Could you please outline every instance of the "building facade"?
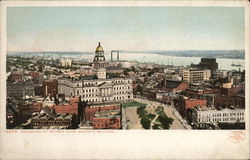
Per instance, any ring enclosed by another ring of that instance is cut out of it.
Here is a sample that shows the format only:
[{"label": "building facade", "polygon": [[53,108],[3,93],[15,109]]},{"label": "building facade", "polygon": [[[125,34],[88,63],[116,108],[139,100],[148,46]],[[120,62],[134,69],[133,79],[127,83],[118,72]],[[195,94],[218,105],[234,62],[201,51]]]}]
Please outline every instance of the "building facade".
[{"label": "building facade", "polygon": [[81,96],[82,100],[92,103],[118,102],[123,102],[132,101],[133,97],[132,78],[112,78],[106,79],[106,64],[103,50],[99,42],[99,44],[96,50],[94,59],[93,64],[93,68],[95,72],[96,76],[87,76],[75,78],[62,78],[58,80],[58,93],[63,94],[67,97],[77,97]]},{"label": "building facade", "polygon": [[200,107],[196,107],[194,110],[193,115],[193,124],[198,127],[204,127],[208,124],[227,123],[234,123],[245,122],[244,114],[245,110],[243,109],[231,109],[227,108],[219,110],[215,109],[204,108]]},{"label": "building facade", "polygon": [[49,116],[45,114],[40,114],[42,115],[38,115],[31,118],[31,124],[32,128],[37,129],[67,129],[72,127],[72,115],[68,114],[60,115],[56,117]]},{"label": "building facade", "polygon": [[12,97],[17,99],[21,99],[26,97],[28,97],[26,96],[31,97],[35,96],[35,92],[34,88],[40,84],[37,84],[32,81],[25,81],[23,82],[19,82],[13,83],[7,82],[7,97]]},{"label": "building facade", "polygon": [[43,96],[52,96],[52,97],[58,94],[58,84],[57,80],[46,80],[42,82],[43,92]]},{"label": "building facade", "polygon": [[194,70],[191,69],[187,70],[183,70],[183,80],[184,82],[193,83],[200,83],[207,80],[210,80],[211,76],[211,70],[206,70],[208,69],[202,70]]},{"label": "building facade", "polygon": [[63,67],[71,67],[72,65],[72,61],[69,59],[63,59],[60,61],[60,65]]}]

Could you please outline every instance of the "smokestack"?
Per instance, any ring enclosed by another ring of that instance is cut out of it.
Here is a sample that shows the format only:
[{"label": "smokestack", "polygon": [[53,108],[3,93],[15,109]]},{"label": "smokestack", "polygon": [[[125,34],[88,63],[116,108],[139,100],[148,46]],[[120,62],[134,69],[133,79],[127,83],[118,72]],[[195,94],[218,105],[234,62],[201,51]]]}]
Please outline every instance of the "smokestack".
[{"label": "smokestack", "polygon": [[117,61],[119,61],[119,51],[117,51]]},{"label": "smokestack", "polygon": [[111,63],[113,60],[113,51],[111,51]]}]

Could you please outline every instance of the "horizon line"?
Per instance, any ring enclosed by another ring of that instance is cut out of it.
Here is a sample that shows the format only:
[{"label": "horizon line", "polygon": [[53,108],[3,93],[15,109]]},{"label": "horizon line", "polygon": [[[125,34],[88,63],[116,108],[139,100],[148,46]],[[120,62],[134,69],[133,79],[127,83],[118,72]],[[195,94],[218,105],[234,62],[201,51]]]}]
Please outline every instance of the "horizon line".
[{"label": "horizon line", "polygon": [[[241,51],[246,49],[186,49],[184,50],[106,50],[106,52],[114,51],[125,52],[161,52],[176,51]],[[64,50],[66,51],[5,51],[8,52],[37,52],[35,53],[44,52],[96,52],[94,51],[70,51]]]}]

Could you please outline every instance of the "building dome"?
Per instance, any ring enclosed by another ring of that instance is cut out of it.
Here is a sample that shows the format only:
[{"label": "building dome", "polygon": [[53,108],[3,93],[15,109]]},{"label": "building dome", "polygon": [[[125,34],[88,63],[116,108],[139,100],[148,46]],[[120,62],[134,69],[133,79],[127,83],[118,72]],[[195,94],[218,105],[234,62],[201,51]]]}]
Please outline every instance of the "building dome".
[{"label": "building dome", "polygon": [[102,46],[101,48],[100,41],[96,49],[96,52],[104,52]]}]

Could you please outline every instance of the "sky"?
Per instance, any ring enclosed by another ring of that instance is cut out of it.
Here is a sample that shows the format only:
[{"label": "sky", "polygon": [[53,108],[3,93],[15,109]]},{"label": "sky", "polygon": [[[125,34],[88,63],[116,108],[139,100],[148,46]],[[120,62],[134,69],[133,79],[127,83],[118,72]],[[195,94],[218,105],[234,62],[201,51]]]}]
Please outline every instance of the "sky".
[{"label": "sky", "polygon": [[32,52],[49,51],[94,51],[99,41],[100,41],[104,49],[108,51],[113,50],[147,51],[182,50],[219,50],[244,49],[244,8],[240,7],[7,7],[7,51],[28,51]]}]

